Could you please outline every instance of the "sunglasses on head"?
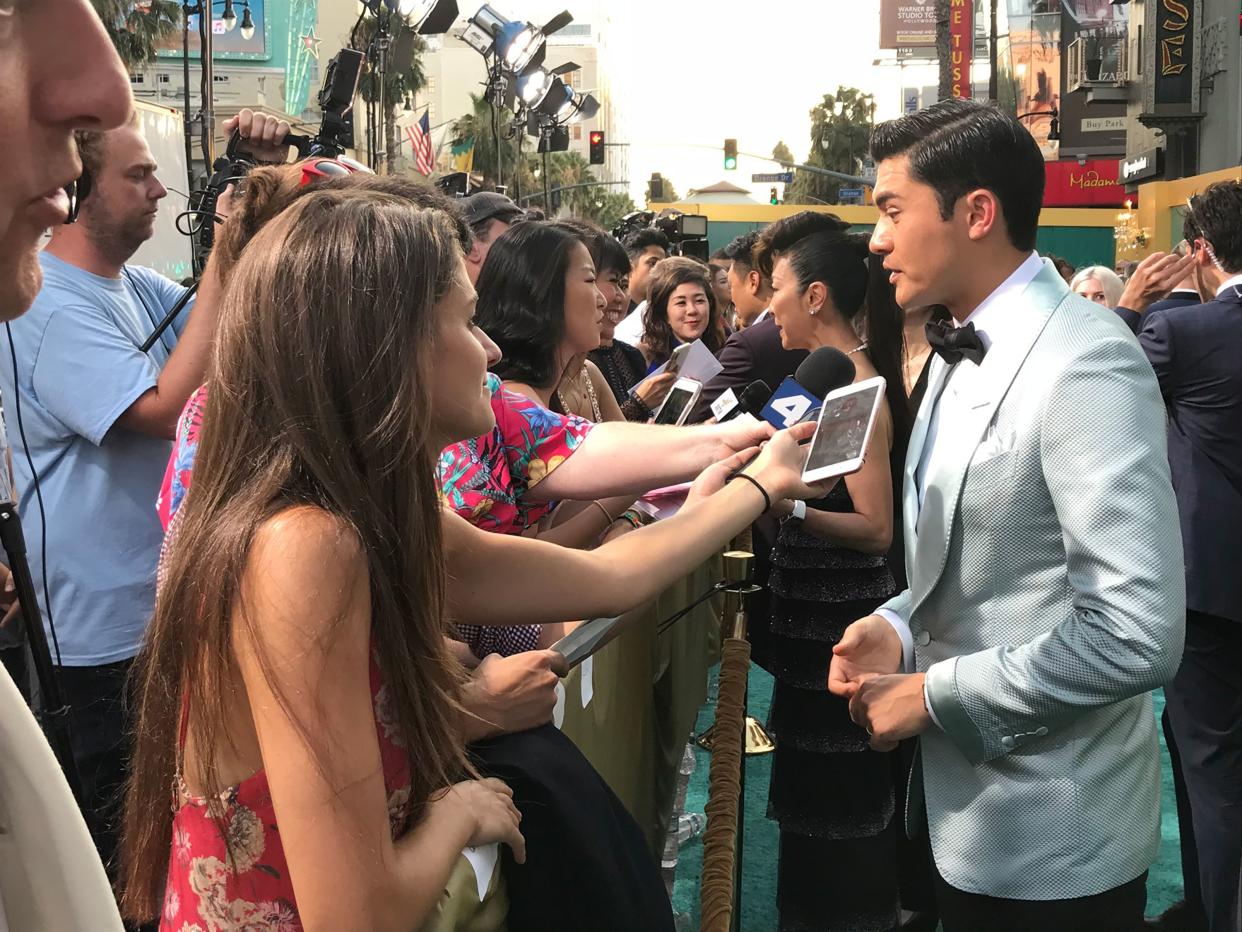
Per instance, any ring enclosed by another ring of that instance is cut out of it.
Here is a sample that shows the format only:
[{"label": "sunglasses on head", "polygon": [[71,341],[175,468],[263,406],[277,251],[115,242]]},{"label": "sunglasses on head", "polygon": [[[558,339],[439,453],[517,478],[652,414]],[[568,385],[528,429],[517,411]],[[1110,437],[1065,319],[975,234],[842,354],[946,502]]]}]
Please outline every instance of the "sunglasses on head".
[{"label": "sunglasses on head", "polygon": [[344,156],[335,158],[312,158],[301,163],[302,174],[301,186],[306,186],[318,178],[340,177],[356,173],[375,174],[368,166]]}]

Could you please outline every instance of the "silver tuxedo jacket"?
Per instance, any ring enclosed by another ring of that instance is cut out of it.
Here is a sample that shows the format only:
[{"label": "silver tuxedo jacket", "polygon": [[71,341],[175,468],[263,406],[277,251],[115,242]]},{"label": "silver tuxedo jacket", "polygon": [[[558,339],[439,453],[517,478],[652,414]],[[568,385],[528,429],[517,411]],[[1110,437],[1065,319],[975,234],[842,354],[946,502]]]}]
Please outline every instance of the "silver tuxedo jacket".
[{"label": "silver tuxedo jacket", "polygon": [[913,829],[924,800],[936,864],[943,877],[959,890],[1033,901],[1096,894],[1134,879],[1149,867],[1159,846],[1160,774],[1151,690],[1171,680],[1180,662],[1184,632],[1184,570],[1178,516],[1166,453],[1165,412],[1154,373],[1133,336],[1113,312],[1072,294],[1048,262],[1036,278],[1001,310],[1015,325],[985,356],[961,413],[939,423],[936,456],[920,509],[915,482],[932,408],[950,370],[937,356],[910,442],[904,477],[905,546],[910,588],[883,606],[907,620],[914,638],[916,670],[926,673],[928,699],[942,727],[932,726],[921,738],[922,797],[913,786],[907,827]]}]

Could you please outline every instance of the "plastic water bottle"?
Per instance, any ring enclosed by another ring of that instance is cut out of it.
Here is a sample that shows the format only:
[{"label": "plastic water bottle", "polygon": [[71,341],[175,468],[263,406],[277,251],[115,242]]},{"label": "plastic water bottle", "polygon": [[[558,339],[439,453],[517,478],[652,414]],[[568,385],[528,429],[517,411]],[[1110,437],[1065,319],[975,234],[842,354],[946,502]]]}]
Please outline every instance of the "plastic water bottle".
[{"label": "plastic water bottle", "polygon": [[682,759],[679,767],[679,771],[682,776],[687,778],[694,774],[697,762],[693,743],[687,743],[684,750]]},{"label": "plastic water bottle", "polygon": [[700,813],[686,813],[679,818],[677,838],[679,847],[683,846],[692,840],[701,836],[705,830],[706,822],[705,814]]}]

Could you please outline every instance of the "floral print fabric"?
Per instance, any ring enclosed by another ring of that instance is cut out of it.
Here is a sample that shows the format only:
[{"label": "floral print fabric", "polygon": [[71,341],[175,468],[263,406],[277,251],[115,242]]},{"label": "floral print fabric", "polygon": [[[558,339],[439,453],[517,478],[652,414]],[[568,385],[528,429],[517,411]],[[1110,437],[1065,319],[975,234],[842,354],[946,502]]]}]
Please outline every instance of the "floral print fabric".
[{"label": "floral print fabric", "polygon": [[[265,773],[260,770],[220,796],[223,813],[219,822],[209,810],[207,801],[183,794],[174,816],[171,852],[160,932],[301,932],[302,927]],[[410,785],[408,762],[390,701],[373,656],[369,673],[392,835],[397,839],[407,828]]]},{"label": "floral print fabric", "polygon": [[[595,425],[584,419],[551,412],[521,394],[505,390],[496,376],[488,374],[496,426],[490,434],[448,447],[439,457],[438,476],[444,503],[480,529],[500,533],[518,534],[539,522],[553,508],[552,503],[526,501],[527,493],[567,459],[577,449]],[[493,653],[508,656],[537,648],[541,629],[536,625],[500,628],[458,624],[458,635],[479,659]]]}]

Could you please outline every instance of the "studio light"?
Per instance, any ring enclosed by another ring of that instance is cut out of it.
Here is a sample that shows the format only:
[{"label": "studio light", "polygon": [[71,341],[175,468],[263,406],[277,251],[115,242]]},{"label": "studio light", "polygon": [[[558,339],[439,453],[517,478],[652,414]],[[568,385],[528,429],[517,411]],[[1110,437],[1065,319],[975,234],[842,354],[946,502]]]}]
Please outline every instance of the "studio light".
[{"label": "studio light", "polygon": [[543,32],[529,23],[508,20],[487,3],[471,18],[461,38],[482,55],[487,56],[494,52],[507,69],[520,75],[539,67],[545,54],[546,39]]},{"label": "studio light", "polygon": [[574,94],[571,88],[560,78],[556,77],[552,79],[547,91],[536,109],[541,113],[558,122],[572,111]]},{"label": "studio light", "polygon": [[587,94],[582,97],[576,99],[573,112],[569,116],[569,122],[578,122],[592,120],[597,114],[600,107],[599,101],[592,94]]},{"label": "studio light", "polygon": [[537,109],[550,89],[552,82],[552,78],[547,72],[540,68],[518,79],[516,86],[516,93],[519,99],[528,107]]},{"label": "studio light", "polygon": [[539,63],[533,60],[544,50],[544,42],[542,34],[537,28],[528,23],[511,22],[502,27],[495,39],[497,53],[508,68],[518,74],[523,74],[530,66],[538,67]]}]

